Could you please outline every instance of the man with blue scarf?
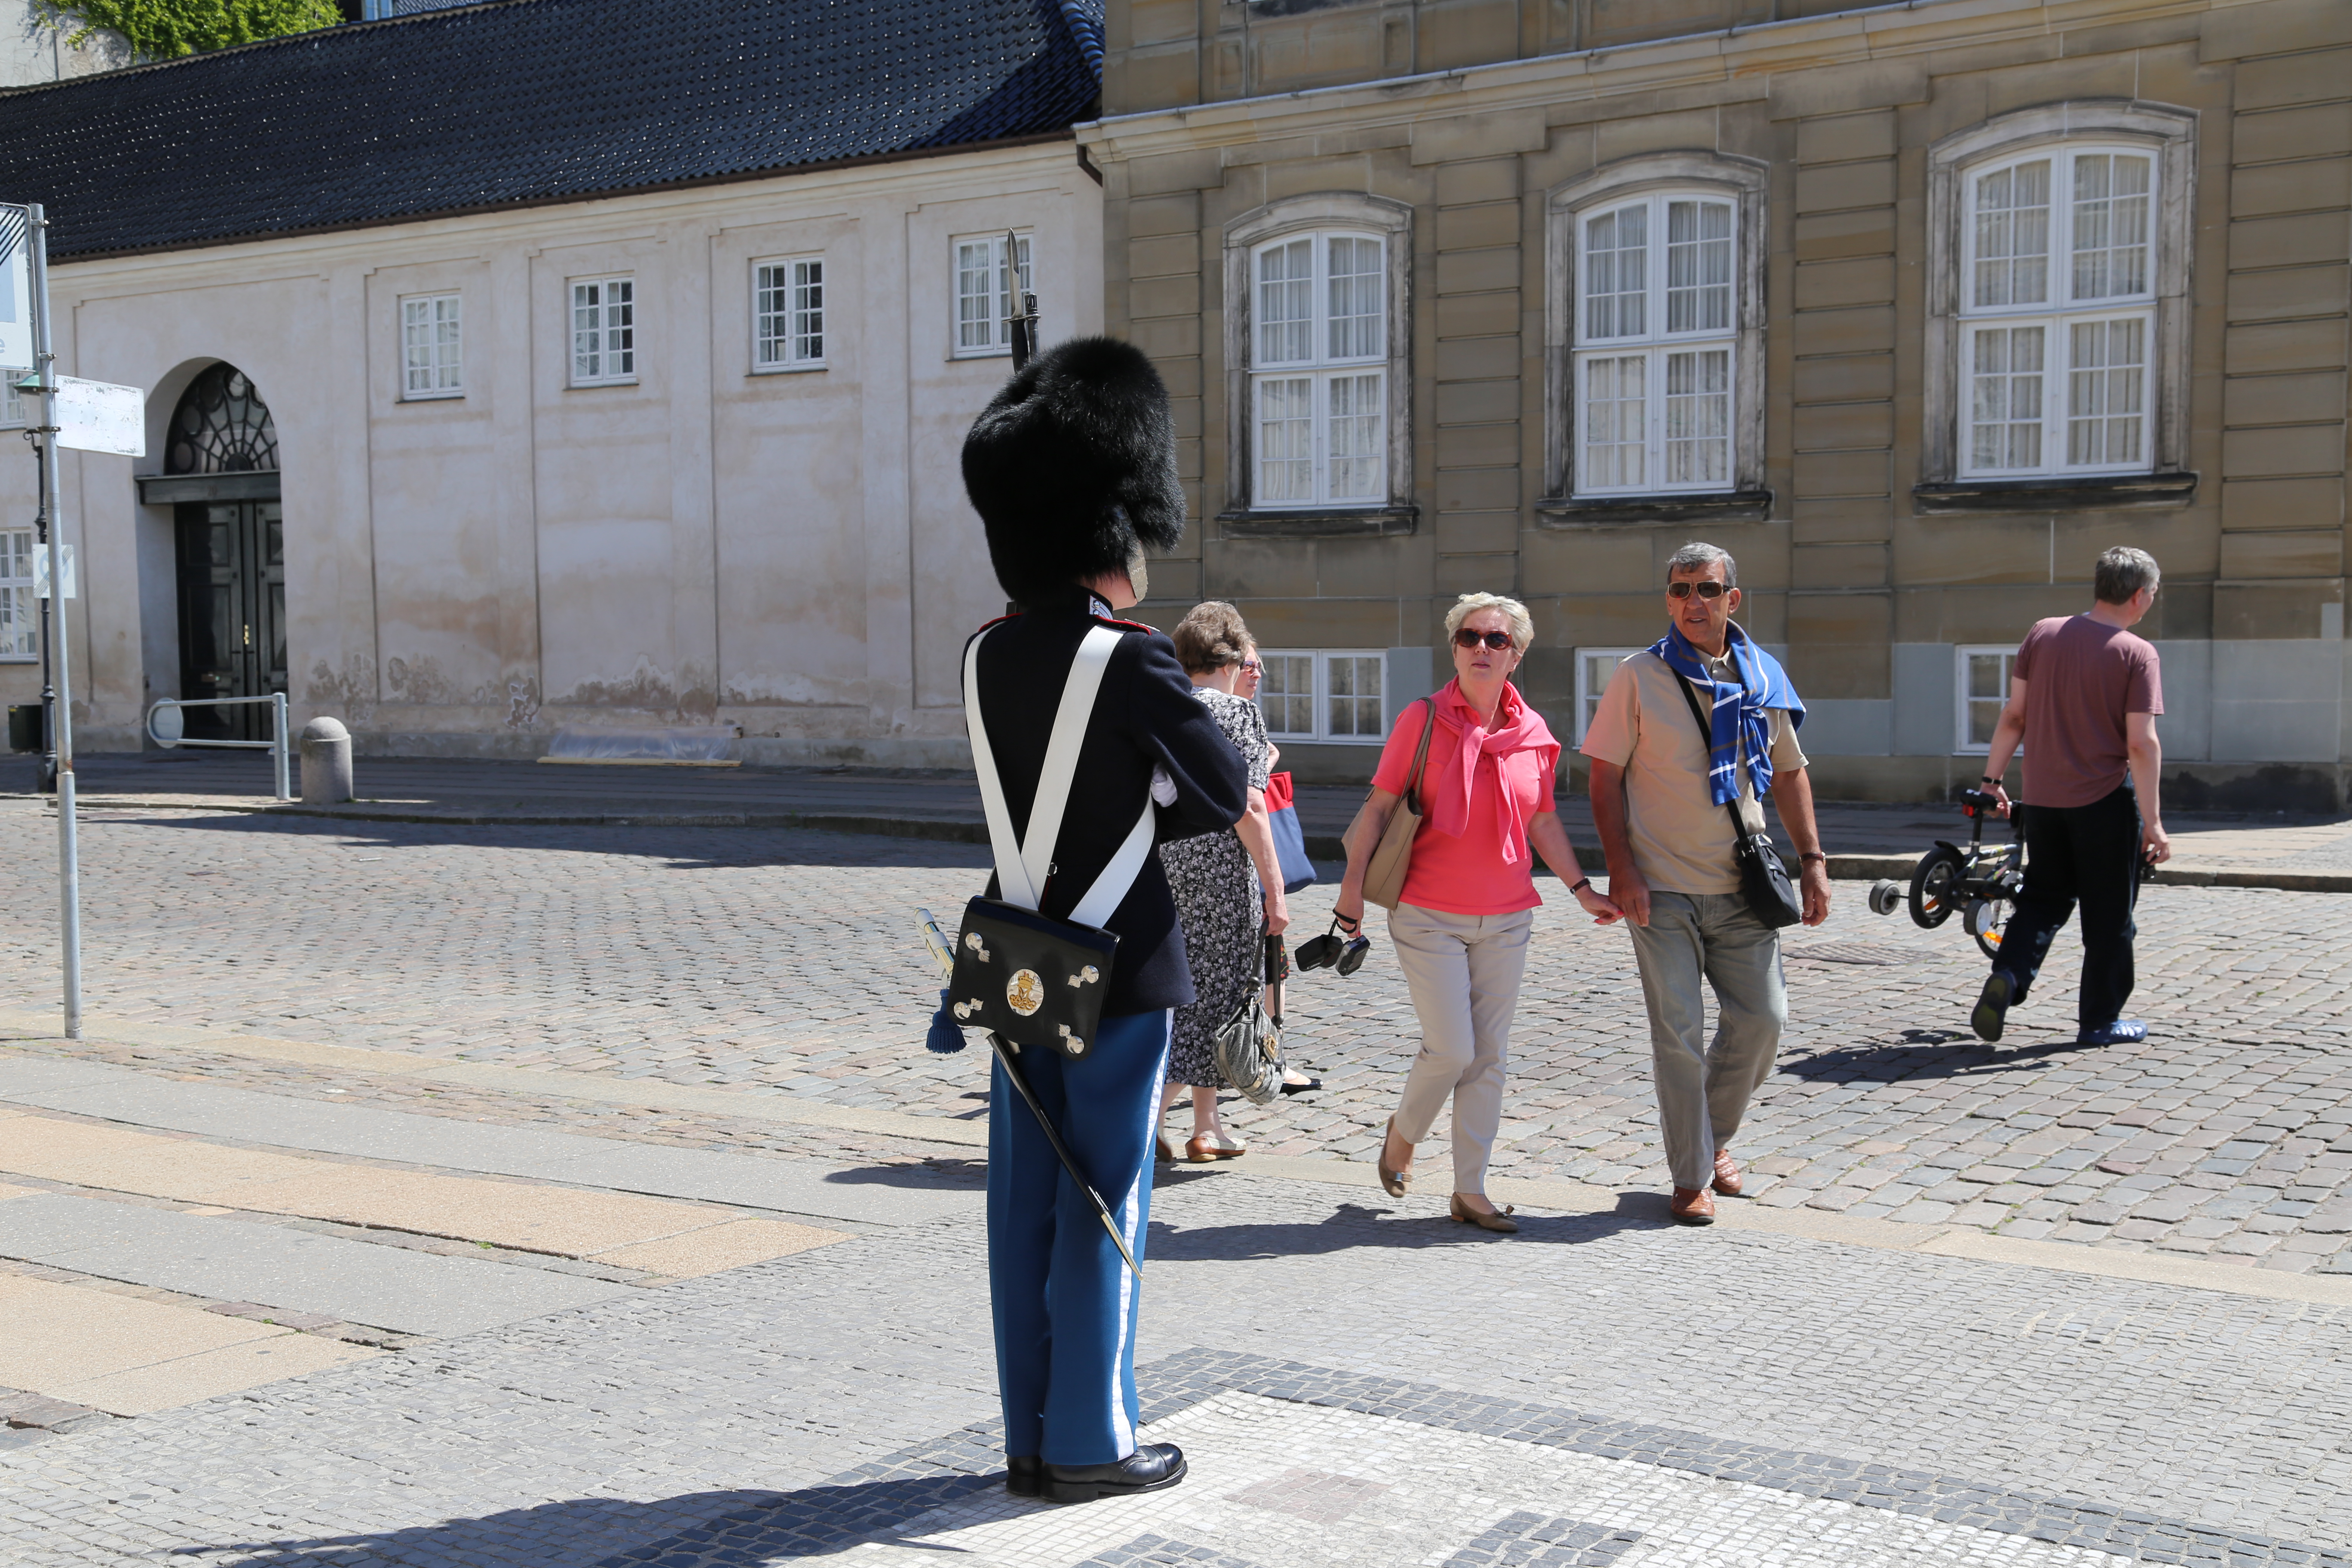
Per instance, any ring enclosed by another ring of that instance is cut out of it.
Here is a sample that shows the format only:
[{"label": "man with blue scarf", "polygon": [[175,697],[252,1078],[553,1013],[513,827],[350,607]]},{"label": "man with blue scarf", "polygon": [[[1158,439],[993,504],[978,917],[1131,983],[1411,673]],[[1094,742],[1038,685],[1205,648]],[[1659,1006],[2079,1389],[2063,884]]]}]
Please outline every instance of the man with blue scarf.
[{"label": "man with blue scarf", "polygon": [[[1738,1195],[1743,1177],[1727,1150],[1753,1093],[1773,1068],[1788,1007],[1778,934],[1750,910],[1742,894],[1731,806],[1748,835],[1764,830],[1761,799],[1769,792],[1800,855],[1804,924],[1818,925],[1828,914],[1830,893],[1798,731],[1805,710],[1781,666],[1730,618],[1741,602],[1733,558],[1717,546],[1696,542],[1685,545],[1668,561],[1667,636],[1617,668],[1589,724],[1581,751],[1591,762],[1591,795],[1614,900],[1632,931],[1652,1028],[1654,1084],[1674,1187],[1671,1214],[1680,1224],[1711,1224],[1715,1194]],[[1704,1041],[1702,979],[1714,987],[1720,1017],[1711,1046]]]}]

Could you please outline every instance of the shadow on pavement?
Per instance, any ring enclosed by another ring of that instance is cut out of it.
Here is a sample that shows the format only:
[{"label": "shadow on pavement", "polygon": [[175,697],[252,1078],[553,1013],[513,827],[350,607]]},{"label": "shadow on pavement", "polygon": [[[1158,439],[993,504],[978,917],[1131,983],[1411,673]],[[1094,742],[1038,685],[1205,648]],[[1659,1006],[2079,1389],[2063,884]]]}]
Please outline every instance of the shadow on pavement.
[{"label": "shadow on pavement", "polygon": [[693,870],[799,866],[969,868],[975,872],[975,894],[991,861],[986,846],[793,827],[642,825],[557,826],[495,823],[459,824],[179,812],[85,811],[84,823],[120,823],[227,834],[299,835],[342,839],[357,849],[513,848],[551,852],[640,856],[667,861],[672,869]]},{"label": "shadow on pavement", "polygon": [[673,1562],[774,1562],[830,1555],[852,1550],[864,1539],[1002,1482],[1001,1473],[946,1474],[811,1487],[790,1492],[735,1490],[691,1494],[644,1503],[604,1498],[572,1499],[474,1518],[341,1536],[179,1547],[172,1555],[212,1559],[233,1552],[241,1568],[316,1568],[322,1561],[346,1568],[394,1568],[427,1562],[457,1564],[558,1560],[591,1568]]},{"label": "shadow on pavement", "polygon": [[1414,1248],[1455,1245],[1528,1243],[1578,1244],[1599,1240],[1629,1229],[1662,1226],[1667,1223],[1665,1198],[1650,1193],[1625,1193],[1614,1211],[1598,1214],[1547,1215],[1522,1210],[1515,1215],[1522,1227],[1516,1237],[1494,1235],[1454,1221],[1443,1213],[1402,1215],[1353,1203],[1342,1203],[1329,1218],[1315,1223],[1265,1223],[1182,1228],[1156,1220],[1151,1224],[1147,1257],[1155,1261],[1221,1261],[1321,1256],[1364,1247]]},{"label": "shadow on pavement", "polygon": [[1854,1046],[1802,1056],[1784,1056],[1778,1068],[1779,1073],[1811,1080],[1841,1082],[1934,1079],[1999,1073],[2043,1065],[2052,1058],[2082,1050],[2103,1050],[2063,1037],[2009,1047],[1986,1044],[1963,1032],[1937,1030],[1908,1030],[1900,1044]]},{"label": "shadow on pavement", "polygon": [[884,1163],[836,1170],[826,1174],[823,1181],[832,1184],[965,1192],[985,1188],[986,1164],[983,1159],[950,1159],[932,1158],[919,1164]]}]

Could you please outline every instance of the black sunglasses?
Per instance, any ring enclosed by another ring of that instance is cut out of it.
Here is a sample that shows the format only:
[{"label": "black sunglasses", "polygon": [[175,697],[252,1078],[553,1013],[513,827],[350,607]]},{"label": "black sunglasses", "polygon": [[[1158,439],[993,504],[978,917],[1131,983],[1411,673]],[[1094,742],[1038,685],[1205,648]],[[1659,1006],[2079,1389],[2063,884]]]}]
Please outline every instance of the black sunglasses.
[{"label": "black sunglasses", "polygon": [[1370,945],[1370,939],[1360,934],[1344,938],[1339,932],[1336,916],[1329,931],[1300,944],[1294,952],[1295,963],[1301,972],[1334,966],[1341,976],[1351,975],[1360,968],[1368,956]]},{"label": "black sunglasses", "polygon": [[1512,634],[1503,631],[1488,631],[1482,634],[1467,627],[1461,627],[1454,633],[1454,641],[1456,647],[1465,649],[1472,649],[1483,643],[1490,649],[1499,651],[1510,647],[1513,641]]},{"label": "black sunglasses", "polygon": [[1704,600],[1711,601],[1719,597],[1728,590],[1726,584],[1717,580],[1671,582],[1665,587],[1669,597],[1677,600],[1686,599],[1695,592]]}]

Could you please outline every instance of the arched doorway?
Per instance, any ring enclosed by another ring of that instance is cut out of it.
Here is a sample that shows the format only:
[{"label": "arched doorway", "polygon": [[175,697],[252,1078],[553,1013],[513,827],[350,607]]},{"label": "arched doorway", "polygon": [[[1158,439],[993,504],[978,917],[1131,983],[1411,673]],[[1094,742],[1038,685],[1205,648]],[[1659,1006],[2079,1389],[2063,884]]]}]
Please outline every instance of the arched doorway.
[{"label": "arched doorway", "polygon": [[[284,547],[277,438],[270,413],[247,376],[223,362],[198,374],[174,408],[166,440],[164,479],[174,510],[181,696],[184,699],[260,696],[289,689],[284,605]],[[267,739],[270,729],[268,710],[259,705],[187,710],[187,734],[210,738]]]}]

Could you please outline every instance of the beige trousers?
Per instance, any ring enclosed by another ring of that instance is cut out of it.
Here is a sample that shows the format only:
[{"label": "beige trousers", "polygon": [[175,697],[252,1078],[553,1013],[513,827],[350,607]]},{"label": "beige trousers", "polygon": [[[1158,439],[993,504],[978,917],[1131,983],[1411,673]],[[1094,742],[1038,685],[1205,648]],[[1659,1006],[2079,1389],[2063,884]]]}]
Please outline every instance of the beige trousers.
[{"label": "beige trousers", "polygon": [[1500,1119],[1507,1067],[1507,1041],[1532,928],[1534,910],[1491,916],[1458,915],[1401,903],[1390,915],[1388,930],[1423,1035],[1393,1121],[1400,1135],[1416,1145],[1425,1139],[1450,1094],[1453,1100],[1454,1191],[1483,1195],[1486,1173]]}]

